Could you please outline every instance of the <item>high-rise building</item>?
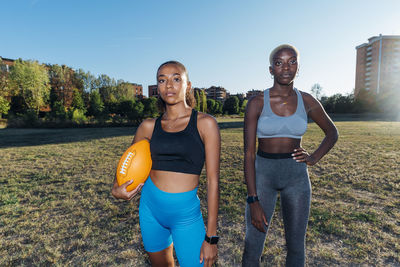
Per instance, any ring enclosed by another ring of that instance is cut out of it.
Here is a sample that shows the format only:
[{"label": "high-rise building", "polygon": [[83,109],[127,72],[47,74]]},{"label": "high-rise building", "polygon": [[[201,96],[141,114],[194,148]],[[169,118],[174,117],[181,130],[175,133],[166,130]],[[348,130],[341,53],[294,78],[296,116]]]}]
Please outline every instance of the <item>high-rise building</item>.
[{"label": "high-rise building", "polygon": [[367,43],[362,44],[356,47],[357,53],[356,70],[355,93],[356,98],[361,89],[363,89],[378,94],[386,93],[392,90],[400,90],[400,36],[386,35],[380,35],[369,38]]}]

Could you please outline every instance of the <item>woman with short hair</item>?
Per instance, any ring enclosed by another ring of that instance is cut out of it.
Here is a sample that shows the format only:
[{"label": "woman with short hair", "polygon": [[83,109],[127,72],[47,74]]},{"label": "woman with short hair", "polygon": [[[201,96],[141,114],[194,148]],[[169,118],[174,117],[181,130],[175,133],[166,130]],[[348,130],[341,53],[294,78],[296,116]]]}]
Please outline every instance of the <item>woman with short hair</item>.
[{"label": "woman with short hair", "polygon": [[[244,123],[244,171],[248,194],[246,210],[246,230],[245,245],[242,264],[246,267],[259,266],[266,236],[275,208],[278,192],[280,193],[281,207],[284,222],[287,251],[286,266],[305,266],[305,238],[311,200],[311,187],[307,167],[316,164],[334,145],[338,138],[338,131],[320,103],[310,94],[300,91],[294,87],[294,79],[298,73],[300,56],[298,50],[292,45],[280,45],[270,53],[270,65],[269,69],[274,81],[273,86],[249,101],[246,109]],[[308,118],[312,119],[325,133],[325,137],[317,149],[310,154],[301,145],[301,139],[306,131]],[[256,153],[256,141],[258,137],[258,150]]]}]

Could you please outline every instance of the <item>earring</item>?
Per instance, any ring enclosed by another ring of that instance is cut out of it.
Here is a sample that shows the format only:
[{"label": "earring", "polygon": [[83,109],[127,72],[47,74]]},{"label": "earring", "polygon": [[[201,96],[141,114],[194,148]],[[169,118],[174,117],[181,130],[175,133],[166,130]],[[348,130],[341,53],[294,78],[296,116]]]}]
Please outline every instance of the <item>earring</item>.
[{"label": "earring", "polygon": [[271,79],[274,79],[274,75],[271,74]]},{"label": "earring", "polygon": [[299,71],[297,71],[296,76],[297,77],[299,77]]}]

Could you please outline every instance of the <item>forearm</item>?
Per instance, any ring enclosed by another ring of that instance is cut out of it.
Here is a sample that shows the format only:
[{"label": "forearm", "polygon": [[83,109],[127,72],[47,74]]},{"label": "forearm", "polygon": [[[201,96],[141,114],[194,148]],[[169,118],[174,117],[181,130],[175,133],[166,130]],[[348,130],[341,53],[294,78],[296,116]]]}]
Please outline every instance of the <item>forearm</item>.
[{"label": "forearm", "polygon": [[317,162],[326,154],[330,151],[330,149],[334,146],[338,139],[338,132],[335,128],[335,130],[333,130],[325,136],[320,145],[310,156]]},{"label": "forearm", "polygon": [[249,196],[253,196],[257,195],[255,180],[255,154],[253,153],[247,153],[245,154],[244,163],[244,171],[245,179],[247,187],[247,193]]},{"label": "forearm", "polygon": [[217,177],[216,179],[209,179],[208,184],[208,194],[207,198],[208,208],[208,215],[207,230],[207,234],[208,236],[212,236],[217,234],[217,222],[218,218],[219,200],[219,185]]}]

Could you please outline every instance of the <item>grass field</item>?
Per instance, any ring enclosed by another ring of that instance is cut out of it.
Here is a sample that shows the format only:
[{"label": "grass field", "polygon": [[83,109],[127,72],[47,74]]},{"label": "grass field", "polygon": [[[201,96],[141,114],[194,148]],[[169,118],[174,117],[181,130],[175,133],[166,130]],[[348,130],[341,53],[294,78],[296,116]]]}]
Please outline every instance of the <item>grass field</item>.
[{"label": "grass field", "polygon": [[[148,266],[148,260],[142,245],[138,220],[138,199],[127,202],[115,200],[110,193],[114,173],[119,157],[131,142],[134,132],[134,128],[88,128],[84,129],[0,129],[0,266],[35,265],[59,265]],[[337,122],[340,133],[340,139],[332,151],[316,166],[309,168],[313,191],[312,205],[307,236],[307,261],[309,266],[400,266],[400,122],[352,122]],[[239,120],[221,122],[222,146],[221,169],[221,198],[219,222],[219,232],[221,239],[219,246],[219,266],[239,266],[243,247],[244,231],[244,212],[246,191],[243,183],[242,127]],[[263,266],[284,266],[285,252],[283,226],[278,204],[263,254]],[[302,145],[309,150],[315,149],[323,136],[315,124],[310,124]],[[202,201],[203,213],[206,218],[205,178],[203,170],[199,192],[199,196]]]}]

